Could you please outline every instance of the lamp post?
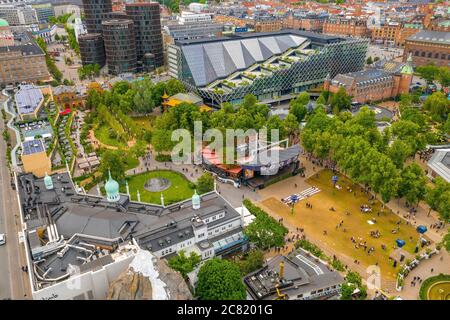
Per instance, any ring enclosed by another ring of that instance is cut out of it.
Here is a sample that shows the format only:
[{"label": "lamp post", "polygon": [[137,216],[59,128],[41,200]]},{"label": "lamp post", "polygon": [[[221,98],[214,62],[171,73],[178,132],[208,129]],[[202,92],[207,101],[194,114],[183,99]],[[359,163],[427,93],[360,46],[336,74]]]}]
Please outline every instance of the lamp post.
[{"label": "lamp post", "polygon": [[300,201],[300,199],[298,195],[292,195],[290,196],[291,204],[292,204],[291,207],[291,214],[294,214],[294,208],[296,203]]},{"label": "lamp post", "polygon": [[419,246],[423,238],[422,239],[422,235],[426,232],[427,232],[427,227],[423,225],[419,225],[416,229],[416,230],[419,234],[419,238],[417,244],[415,248],[415,253],[418,253],[419,249]]}]

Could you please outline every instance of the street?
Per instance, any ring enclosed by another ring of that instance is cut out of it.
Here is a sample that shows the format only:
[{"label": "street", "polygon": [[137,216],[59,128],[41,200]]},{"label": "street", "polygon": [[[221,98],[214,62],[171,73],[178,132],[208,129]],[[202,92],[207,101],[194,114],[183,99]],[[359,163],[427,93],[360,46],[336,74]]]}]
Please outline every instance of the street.
[{"label": "street", "polygon": [[[21,270],[21,266],[25,266],[24,249],[23,245],[19,243],[18,234],[20,230],[20,223],[19,210],[15,191],[11,188],[10,181],[10,175],[6,160],[6,144],[2,138],[0,142],[0,233],[6,233],[6,244],[0,247],[0,272],[2,276],[0,278],[0,299],[24,299],[30,298],[29,285],[23,285],[27,278],[25,273]],[[0,121],[0,131],[3,132],[4,128],[3,121]]]}]

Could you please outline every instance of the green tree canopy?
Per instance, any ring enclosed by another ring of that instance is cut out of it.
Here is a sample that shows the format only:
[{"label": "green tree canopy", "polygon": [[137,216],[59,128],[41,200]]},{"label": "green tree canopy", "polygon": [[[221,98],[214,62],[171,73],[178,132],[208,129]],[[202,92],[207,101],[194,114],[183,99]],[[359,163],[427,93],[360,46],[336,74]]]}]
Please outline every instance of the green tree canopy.
[{"label": "green tree canopy", "polygon": [[251,242],[255,244],[259,248],[264,250],[269,248],[276,247],[283,247],[285,242],[284,238],[288,231],[282,224],[278,223],[275,219],[270,216],[263,210],[256,206],[247,199],[245,199],[244,202],[245,207],[255,216],[255,220],[251,224],[245,228],[244,232]]},{"label": "green tree canopy", "polygon": [[411,204],[415,205],[425,198],[426,190],[426,186],[427,180],[421,167],[418,164],[414,163],[402,169],[401,176],[401,180],[398,192],[400,197],[405,197],[407,201]]},{"label": "green tree canopy", "polygon": [[352,100],[351,96],[348,95],[344,87],[341,86],[338,90],[338,92],[333,95],[331,99],[331,105],[333,108],[333,110],[338,109],[336,110],[341,111],[345,109],[350,109],[351,105],[351,100]]},{"label": "green tree canopy", "polygon": [[424,103],[424,109],[430,112],[432,119],[439,122],[445,122],[448,117],[450,110],[450,100],[448,100],[445,94],[441,92],[436,92],[431,95],[427,97]]},{"label": "green tree canopy", "polygon": [[432,64],[428,64],[423,66],[419,66],[416,68],[416,72],[420,74],[419,75],[429,83],[432,83],[438,76],[439,72],[439,68]]},{"label": "green tree canopy", "polygon": [[118,181],[123,181],[125,178],[125,164],[121,153],[113,150],[106,150],[101,156],[101,164],[99,170],[102,174],[103,179],[108,179],[108,171],[110,170],[112,177]]},{"label": "green tree canopy", "polygon": [[253,249],[246,253],[239,259],[236,262],[239,267],[242,276],[244,276],[263,267],[264,261],[264,252],[260,250],[256,249]]},{"label": "green tree canopy", "polygon": [[181,250],[178,254],[178,255],[169,259],[168,263],[171,268],[175,270],[180,272],[184,278],[186,278],[188,273],[192,272],[195,268],[201,261],[201,256],[194,252],[190,252],[189,256],[186,256],[185,251]]},{"label": "green tree canopy", "polygon": [[198,274],[198,279],[195,291],[195,295],[201,300],[244,300],[246,297],[246,291],[245,286],[241,278],[239,267],[231,262],[223,259],[214,258],[205,262],[201,267]]},{"label": "green tree canopy", "polygon": [[427,187],[425,199],[430,207],[438,212],[441,218],[445,221],[450,221],[450,184],[440,177],[437,177],[434,181],[434,187]]},{"label": "green tree canopy", "polygon": [[203,194],[211,191],[214,190],[214,178],[212,174],[208,172],[206,172],[199,177],[197,181],[197,186],[198,192],[199,194]]}]

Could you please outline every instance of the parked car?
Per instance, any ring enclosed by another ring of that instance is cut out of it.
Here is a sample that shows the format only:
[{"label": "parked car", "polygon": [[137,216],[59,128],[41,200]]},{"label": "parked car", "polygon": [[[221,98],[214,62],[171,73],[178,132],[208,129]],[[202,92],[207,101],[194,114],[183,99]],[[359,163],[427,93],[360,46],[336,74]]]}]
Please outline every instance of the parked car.
[{"label": "parked car", "polygon": [[4,234],[0,234],[0,245],[2,245],[6,244],[6,235]]}]

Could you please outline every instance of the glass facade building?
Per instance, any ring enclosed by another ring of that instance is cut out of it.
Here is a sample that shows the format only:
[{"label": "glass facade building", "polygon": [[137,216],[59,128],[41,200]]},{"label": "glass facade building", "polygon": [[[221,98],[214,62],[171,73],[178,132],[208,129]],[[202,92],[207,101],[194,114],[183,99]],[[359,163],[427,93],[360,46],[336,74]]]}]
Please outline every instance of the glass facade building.
[{"label": "glass facade building", "polygon": [[227,38],[222,38],[203,40],[180,41],[169,47],[168,54],[169,74],[181,80],[188,89],[197,93],[207,102],[215,106],[219,106],[224,102],[239,103],[247,93],[252,93],[262,102],[269,103],[282,100],[302,91],[321,85],[327,76],[333,77],[339,73],[344,73],[356,71],[363,69],[369,40],[336,37],[310,32],[294,30],[285,30],[280,32],[249,34]]},{"label": "glass facade building", "polygon": [[126,16],[134,22],[136,45],[137,60],[140,67],[138,68],[148,71],[164,65],[163,46],[160,17],[160,5],[156,2],[151,3],[140,3],[126,4],[125,7]]},{"label": "glass facade building", "polygon": [[134,24],[132,20],[120,20],[115,19],[111,20],[106,20],[102,21],[104,46],[105,46],[106,60],[108,66],[109,74],[118,75],[122,73],[135,73],[137,69],[137,61],[135,37]]},{"label": "glass facade building", "polygon": [[88,33],[102,33],[102,19],[104,18],[104,14],[114,11],[112,9],[112,0],[82,0],[85,17],[85,21],[86,27]]},{"label": "glass facade building", "polygon": [[86,34],[80,35],[78,39],[80,51],[81,60],[83,65],[92,64],[99,64],[102,68],[105,64],[105,58],[106,60],[105,53],[104,44],[102,34],[96,33]]}]

